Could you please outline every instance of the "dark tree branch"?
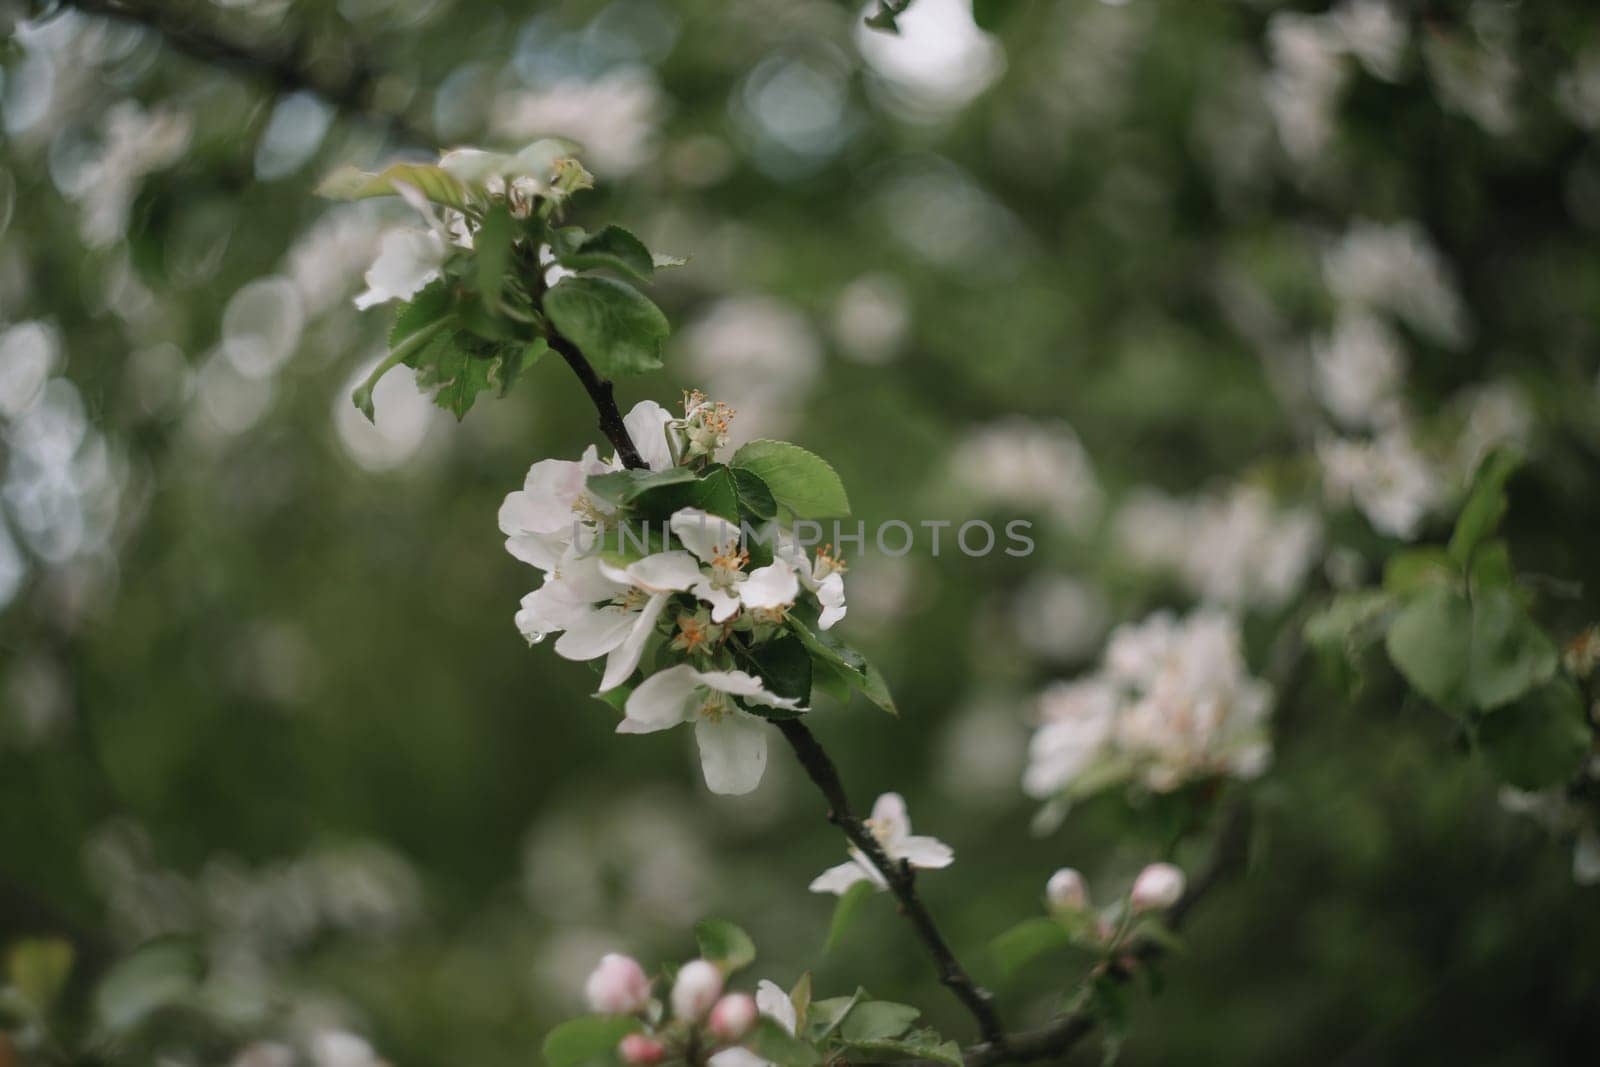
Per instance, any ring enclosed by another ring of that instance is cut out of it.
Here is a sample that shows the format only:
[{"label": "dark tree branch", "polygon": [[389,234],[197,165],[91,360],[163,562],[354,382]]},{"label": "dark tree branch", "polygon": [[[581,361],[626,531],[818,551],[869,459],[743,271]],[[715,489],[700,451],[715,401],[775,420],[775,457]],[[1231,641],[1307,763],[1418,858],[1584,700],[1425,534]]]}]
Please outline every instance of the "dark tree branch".
[{"label": "dark tree branch", "polygon": [[[797,719],[779,720],[775,723],[830,806],[829,817],[884,878],[904,913],[936,962],[941,982],[951,990],[977,1019],[985,1044],[1004,1048],[1007,1040],[992,1003],[992,995],[977,985],[959,963],[916,892],[915,877],[909,866],[892,861],[859,817],[852,810],[834,764],[806,726]],[[638,469],[645,466],[633,444],[614,398],[611,383],[601,378],[575,345],[551,326],[548,335],[550,346],[562,355],[582,383],[598,411],[601,431],[615,446],[626,467]]]},{"label": "dark tree branch", "polygon": [[850,842],[884,878],[901,911],[911,923],[936,964],[941,982],[964,1004],[977,1021],[986,1046],[1002,1050],[1010,1046],[995,1009],[992,994],[975,983],[953,953],[917,893],[915,875],[908,863],[892,861],[870,830],[852,810],[835,765],[801,719],[778,719],[775,724],[788,742],[807,773],[829,803],[828,819],[840,828]]},{"label": "dark tree branch", "polygon": [[311,92],[348,117],[380,120],[396,138],[419,147],[432,147],[434,139],[410,117],[398,111],[384,109],[375,98],[374,90],[383,79],[380,71],[362,58],[356,49],[339,64],[319,64],[310,35],[303,32],[277,44],[253,43],[228,37],[206,22],[194,5],[167,5],[139,0],[60,0],[61,7],[154,30],[177,52],[209,64],[233,70],[261,84],[274,93]]},{"label": "dark tree branch", "polygon": [[601,378],[573,342],[557,331],[551,326],[547,336],[549,346],[563,357],[583,385],[599,414],[599,428],[607,439],[612,443],[625,467],[632,469],[644,469],[646,465],[635,448],[614,398],[613,385],[609,380]]}]

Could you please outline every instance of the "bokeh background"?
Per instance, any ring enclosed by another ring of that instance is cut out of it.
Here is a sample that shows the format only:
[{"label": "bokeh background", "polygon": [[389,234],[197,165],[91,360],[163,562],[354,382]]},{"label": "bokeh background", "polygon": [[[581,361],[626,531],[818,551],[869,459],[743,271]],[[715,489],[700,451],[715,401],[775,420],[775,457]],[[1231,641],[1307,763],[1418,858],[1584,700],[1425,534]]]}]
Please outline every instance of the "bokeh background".
[{"label": "bokeh background", "polygon": [[[387,317],[350,306],[396,205],[328,205],[310,191],[333,166],[562,133],[583,142],[599,187],[574,205],[575,222],[618,221],[688,262],[652,290],[675,324],[666,372],[620,383],[623,404],[696,385],[739,409],[735,435],[793,438],[835,462],[862,519],[1031,518],[1039,547],[1028,559],[874,555],[853,561],[844,634],[880,661],[904,713],[821,704],[811,720],[862,806],[883,789],[904,792],[918,828],[952,843],[958,862],[921,883],[953,942],[1018,1024],[1054,1011],[1086,961],[1055,956],[1006,979],[986,955],[988,939],[1037,909],[1045,877],[1071,863],[1108,897],[1164,846],[1153,804],[1121,790],[1072,809],[1052,830],[1020,785],[1040,687],[1093,667],[1109,629],[1159,608],[1217,604],[1239,614],[1257,670],[1328,590],[1370,583],[1397,544],[1444,537],[1468,473],[1492,443],[1514,441],[1534,458],[1513,486],[1512,551],[1543,584],[1541,618],[1560,634],[1594,621],[1600,521],[1600,25],[1586,0],[1279,4],[1258,0],[1020,0],[980,5],[981,30],[966,0],[914,0],[896,37],[864,28],[865,8],[822,0],[555,0],[525,7],[464,0],[135,2],[110,19],[67,5],[11,12],[0,85],[0,940],[61,934],[77,949],[68,1015],[112,961],[152,937],[187,936],[207,965],[195,1005],[130,1045],[132,1062],[226,1064],[262,1036],[310,1045],[318,1067],[364,1064],[531,1065],[547,1028],[581,1009],[581,979],[604,950],[672,964],[693,954],[692,922],[715,913],[749,928],[761,949],[756,975],[916,1002],[952,1037],[971,1033],[885,898],[834,953],[822,951],[833,899],[805,892],[842,843],[785,751],[750,797],[709,796],[684,732],[617,739],[588,667],[527,647],[510,620],[535,573],[504,553],[494,513],[533,461],[597,441],[582,391],[554,361],[457,424],[396,371],[379,386],[375,427],[348,403],[349,388],[380,355]],[[1559,798],[1507,795],[1468,753],[1450,720],[1414,699],[1379,661],[1356,692],[1321,674],[1277,708],[1273,770],[1257,784],[1250,867],[1200,908],[1159,995],[1134,997],[1127,1063],[1590,1063],[1600,1030],[1600,853]]]}]

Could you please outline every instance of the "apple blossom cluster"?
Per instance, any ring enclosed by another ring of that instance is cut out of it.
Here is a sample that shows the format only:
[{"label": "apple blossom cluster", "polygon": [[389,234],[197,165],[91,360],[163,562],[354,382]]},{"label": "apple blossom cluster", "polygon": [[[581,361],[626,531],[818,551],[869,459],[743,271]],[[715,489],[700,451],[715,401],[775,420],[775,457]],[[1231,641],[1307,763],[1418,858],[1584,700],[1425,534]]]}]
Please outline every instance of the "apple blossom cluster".
[{"label": "apple blossom cluster", "polygon": [[[600,693],[624,692],[622,734],[650,733],[692,723],[708,788],[721,794],[746,794],[760,782],[766,761],[766,730],[752,707],[793,714],[807,710],[800,697],[775,692],[762,678],[763,648],[785,640],[785,623],[797,608],[824,633],[846,614],[842,562],[823,548],[810,555],[792,531],[770,521],[757,531],[697,506],[669,506],[652,551],[631,556],[620,548],[631,510],[603,479],[629,476],[616,456],[602,461],[592,445],[578,461],[546,460],[533,464],[521,490],[509,493],[498,515],[509,553],[543,572],[542,584],[523,598],[515,623],[531,644],[556,634],[555,653],[578,661],[603,660]],[[633,483],[692,500],[685,487],[703,484],[685,464],[715,462],[733,414],[726,406],[691,391],[678,418],[650,400],[637,404],[623,420],[649,472]],[[644,676],[635,687],[626,685],[641,670]],[[667,476],[651,483],[648,473]]]},{"label": "apple blossom cluster", "polygon": [[992,944],[993,954],[1004,969],[1013,972],[1036,957],[1071,946],[1112,959],[1119,956],[1124,966],[1134,957],[1130,950],[1142,941],[1169,943],[1173,935],[1163,920],[1166,913],[1181,901],[1187,888],[1187,878],[1180,868],[1168,862],[1154,862],[1141,869],[1126,892],[1098,908],[1092,902],[1087,879],[1075,868],[1061,868],[1051,875],[1045,885],[1046,916],[1026,919],[1000,935]]},{"label": "apple blossom cluster", "polygon": [[1023,788],[1032,797],[1076,799],[1129,779],[1157,792],[1169,792],[1192,780],[1218,775],[1252,779],[1264,770],[1271,756],[1266,724],[1272,704],[1272,687],[1251,675],[1242,653],[1240,631],[1232,615],[1204,608],[1183,619],[1162,611],[1140,623],[1121,626],[1111,636],[1099,670],[1087,678],[1051,684],[1039,697],[1040,724],[1031,740]]}]

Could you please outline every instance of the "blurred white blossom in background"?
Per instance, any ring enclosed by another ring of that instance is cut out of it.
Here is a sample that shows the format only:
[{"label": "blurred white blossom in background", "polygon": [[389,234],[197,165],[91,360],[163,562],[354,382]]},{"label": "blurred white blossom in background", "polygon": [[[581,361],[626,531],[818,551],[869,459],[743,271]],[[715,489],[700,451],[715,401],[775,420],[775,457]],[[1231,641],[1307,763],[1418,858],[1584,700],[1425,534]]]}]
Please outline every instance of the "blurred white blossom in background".
[{"label": "blurred white blossom in background", "polygon": [[1080,797],[1129,779],[1163,793],[1194,779],[1216,775],[1253,778],[1266,769],[1271,753],[1266,721],[1272,706],[1272,688],[1249,673],[1236,620],[1221,611],[1200,610],[1182,619],[1162,611],[1140,623],[1121,626],[1112,634],[1098,671],[1080,680],[1054,683],[1039,696],[1039,725],[1031,741],[1023,789],[1034,798]]},{"label": "blurred white blossom in background", "polygon": [[793,305],[771,296],[746,295],[721,298],[696,315],[680,333],[675,344],[689,369],[689,376],[709,394],[729,404],[738,413],[727,443],[734,448],[751,439],[783,436],[797,424],[823,365],[821,343],[809,319]]},{"label": "blurred white blossom in background", "polygon": [[1102,507],[1102,493],[1090,459],[1074,431],[1063,421],[1010,417],[969,430],[954,445],[950,460],[951,487],[970,505],[999,505],[1042,510],[1074,535],[1087,536],[1098,522]]}]

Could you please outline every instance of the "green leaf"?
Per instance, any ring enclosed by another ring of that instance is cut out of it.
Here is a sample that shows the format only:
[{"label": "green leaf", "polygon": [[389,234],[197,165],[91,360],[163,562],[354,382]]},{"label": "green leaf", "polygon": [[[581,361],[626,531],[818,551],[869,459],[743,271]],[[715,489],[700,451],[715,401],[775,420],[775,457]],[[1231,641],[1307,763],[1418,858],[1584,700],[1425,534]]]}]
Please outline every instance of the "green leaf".
[{"label": "green leaf", "polygon": [[564,266],[572,270],[611,269],[627,275],[646,284],[652,280],[655,266],[654,259],[644,244],[630,232],[616,225],[608,225],[598,233],[585,236],[575,244],[557,252],[557,259]]},{"label": "green leaf", "polygon": [[66,984],[74,963],[74,949],[68,941],[55,938],[29,938],[16,942],[8,951],[6,972],[9,983],[25,997],[38,1016],[47,1016]]},{"label": "green leaf", "polygon": [[[854,1049],[876,1055],[883,1055],[938,1062],[953,1067],[964,1067],[964,1061],[960,1047],[956,1042],[945,1040],[933,1030],[919,1030],[903,1037],[854,1041],[846,1042]],[[860,1011],[859,1006],[851,1017]]]},{"label": "green leaf", "polygon": [[659,524],[627,521],[619,523],[607,523],[599,543],[592,548],[603,561],[619,567],[624,567],[643,558],[669,549],[672,545]]},{"label": "green leaf", "polygon": [[517,379],[550,351],[548,344],[542,337],[527,344],[513,343],[496,347],[496,355],[490,359],[489,380],[498,390],[497,395],[503,397],[507,395]]},{"label": "green leaf", "polygon": [[866,991],[862,988],[858,987],[854,994],[848,997],[835,997],[813,1002],[811,1006],[809,1025],[809,1035],[812,1040],[820,1042],[828,1037],[836,1030],[857,1004],[866,999]]},{"label": "green leaf", "polygon": [[197,992],[203,968],[201,956],[195,945],[183,940],[163,939],[142,946],[113,966],[97,987],[94,997],[95,1015],[102,1028],[115,1035],[130,1030],[161,1009],[186,1001]]},{"label": "green leaf", "polygon": [[1436,547],[1424,547],[1397,552],[1385,563],[1383,585],[1384,592],[1398,596],[1408,596],[1429,585],[1441,582],[1452,582],[1459,577],[1459,572],[1446,552]]},{"label": "green leaf", "polygon": [[408,339],[418,332],[450,314],[455,309],[456,295],[450,284],[442,278],[428,284],[409,301],[400,305],[388,337],[388,347],[391,351],[398,348]]},{"label": "green leaf", "polygon": [[777,504],[772,493],[764,481],[752,471],[742,468],[729,468],[739,509],[742,515],[757,520],[770,520],[776,516]]},{"label": "green leaf", "polygon": [[1032,960],[1044,954],[1066,948],[1071,944],[1071,934],[1063,924],[1053,918],[1036,916],[1024,920],[999,935],[991,942],[990,951],[1002,971],[1008,975],[1014,974]]},{"label": "green leaf", "polygon": [[839,897],[834,909],[825,948],[827,952],[832,952],[842,941],[864,912],[867,902],[877,894],[877,886],[869,880],[861,880],[852,885]]},{"label": "green leaf", "polygon": [[759,1057],[781,1067],[817,1067],[822,1061],[822,1057],[809,1042],[790,1034],[775,1020],[762,1016],[746,1043],[747,1047]]},{"label": "green leaf", "polygon": [[812,665],[812,687],[814,693],[821,693],[842,704],[848,703],[852,691],[851,680],[845,673],[845,669],[817,656],[813,656]]},{"label": "green leaf", "polygon": [[764,482],[776,503],[800,518],[814,519],[847,517],[850,513],[849,501],[841,480],[830,464],[809,451],[791,443],[769,440],[755,440],[741,447],[732,458],[730,465],[750,471]]},{"label": "green leaf", "polygon": [[[813,673],[812,658],[806,646],[797,638],[780,636],[744,651],[742,659],[763,682],[766,688],[778,696],[798,701],[803,708],[810,704]],[[756,706],[750,709],[766,718],[789,718],[798,715],[798,711]]]},{"label": "green leaf", "polygon": [[1559,662],[1554,644],[1527,615],[1510,588],[1489,588],[1470,600],[1458,586],[1438,585],[1425,588],[1405,607],[1389,630],[1387,646],[1392,660],[1411,685],[1439,706],[1454,709],[1473,708],[1490,710],[1509,703],[1552,676]]},{"label": "green leaf", "polygon": [[857,1005],[844,1020],[840,1028],[840,1035],[843,1040],[852,1044],[897,1038],[906,1033],[921,1014],[921,1010],[913,1006],[889,1001],[870,1000]]},{"label": "green leaf", "polygon": [[818,661],[837,670],[854,690],[861,692],[870,702],[892,715],[899,714],[887,685],[880,672],[859,652],[829,631],[818,630],[816,611],[808,605],[798,604],[789,612],[789,627]]},{"label": "green leaf", "polygon": [[544,310],[555,327],[575,344],[603,378],[659,369],[662,343],[669,333],[669,324],[660,309],[630,285],[610,278],[578,275],[565,278],[544,296]]},{"label": "green leaf", "polygon": [[1468,498],[1457,521],[1448,549],[1450,557],[1458,567],[1465,569],[1478,546],[1498,528],[1507,508],[1505,486],[1522,461],[1518,454],[1508,449],[1496,449],[1483,458],[1476,472]]},{"label": "green leaf", "polygon": [[542,1053],[548,1067],[576,1067],[600,1059],[614,1063],[617,1045],[624,1037],[641,1029],[642,1024],[635,1018],[623,1016],[583,1016],[564,1022],[553,1029],[546,1037],[542,1046]]},{"label": "green leaf", "polygon": [[1347,653],[1357,646],[1363,645],[1381,635],[1381,623],[1393,608],[1395,599],[1382,590],[1360,590],[1340,594],[1306,621],[1304,631],[1307,641],[1315,647]]},{"label": "green leaf", "polygon": [[1592,732],[1585,719],[1582,699],[1575,685],[1564,677],[1542,685],[1512,705],[1484,718],[1477,729],[1478,747],[1499,777],[1519,789],[1534,790],[1566,783],[1577,774],[1591,750]]},{"label": "green leaf", "polygon": [[808,971],[803,973],[789,993],[789,1000],[795,1011],[797,1033],[804,1032],[808,1026],[813,989],[812,973]]},{"label": "green leaf", "polygon": [[405,163],[397,163],[377,173],[363,172],[351,166],[341,167],[329,175],[316,189],[317,196],[340,200],[357,200],[398,194],[396,183],[408,185],[416,189],[431,202],[458,209],[474,208],[477,202],[466,185],[437,165]]},{"label": "green leaf", "polygon": [[403,361],[416,370],[416,379],[419,387],[432,390],[435,404],[455,414],[459,421],[472,407],[478,393],[495,387],[490,375],[491,360],[476,356],[462,344],[458,336],[448,333],[439,333]]},{"label": "green leaf", "polygon": [[1459,709],[1464,703],[1465,680],[1471,656],[1472,636],[1472,607],[1463,592],[1449,584],[1426,587],[1402,610],[1389,629],[1386,645],[1391,660],[1410,684],[1430,700],[1441,707]]},{"label": "green leaf", "polygon": [[728,468],[717,465],[707,469],[699,480],[687,488],[684,494],[681,506],[694,507],[736,523],[740,520],[736,484]]},{"label": "green leaf", "polygon": [[1554,643],[1527,614],[1510,588],[1487,588],[1472,599],[1472,648],[1467,680],[1467,697],[1474,706],[1487,711],[1511,702],[1552,677],[1559,663],[1559,653]]},{"label": "green leaf", "polygon": [[692,482],[697,479],[696,471],[687,467],[675,467],[660,471],[638,470],[629,469],[588,476],[586,483],[587,491],[596,499],[614,506],[623,506],[629,504],[642,494],[662,487]]},{"label": "green leaf", "polygon": [[1496,588],[1511,588],[1515,582],[1515,575],[1507,544],[1502,540],[1497,539],[1481,543],[1472,556],[1468,578],[1470,587],[1475,595]]},{"label": "green leaf", "polygon": [[701,957],[717,965],[724,974],[730,974],[747,966],[755,959],[756,949],[752,939],[739,927],[722,919],[708,918],[696,923],[695,934]]},{"label": "green leaf", "polygon": [[509,265],[513,239],[512,220],[507,203],[497,199],[487,211],[476,235],[473,246],[477,270],[477,289],[489,311],[499,311],[500,295],[506,272]]}]

